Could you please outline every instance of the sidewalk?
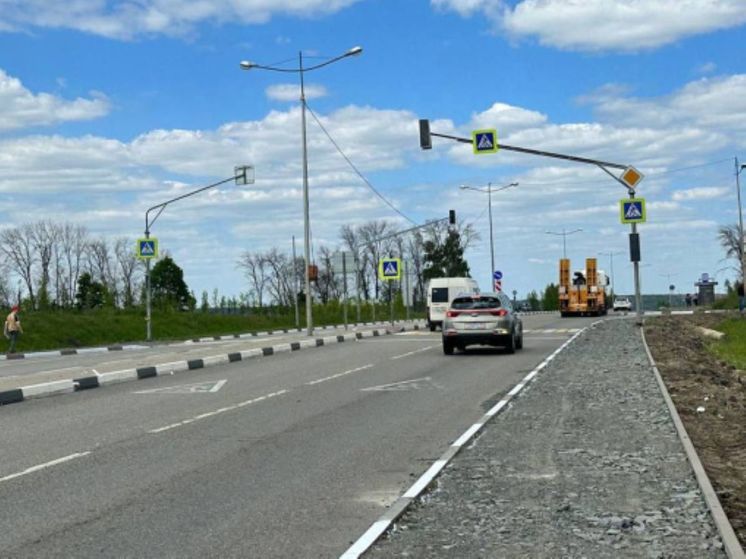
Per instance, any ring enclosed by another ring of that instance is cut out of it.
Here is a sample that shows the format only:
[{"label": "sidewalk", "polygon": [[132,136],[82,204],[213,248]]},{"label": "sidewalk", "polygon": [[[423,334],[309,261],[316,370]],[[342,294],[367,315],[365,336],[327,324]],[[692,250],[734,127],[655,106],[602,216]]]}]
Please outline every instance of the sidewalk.
[{"label": "sidewalk", "polygon": [[[359,539],[342,557],[397,558],[601,558],[639,557],[662,558],[724,558],[728,555],[707,504],[681,442],[647,356],[638,328],[629,320],[605,320],[581,334],[542,369],[502,407],[468,443],[449,453],[456,454],[423,493],[414,487],[402,497],[415,496],[390,529],[369,547]],[[731,557],[743,557],[742,552],[726,537]],[[389,515],[402,513],[395,502]]]}]

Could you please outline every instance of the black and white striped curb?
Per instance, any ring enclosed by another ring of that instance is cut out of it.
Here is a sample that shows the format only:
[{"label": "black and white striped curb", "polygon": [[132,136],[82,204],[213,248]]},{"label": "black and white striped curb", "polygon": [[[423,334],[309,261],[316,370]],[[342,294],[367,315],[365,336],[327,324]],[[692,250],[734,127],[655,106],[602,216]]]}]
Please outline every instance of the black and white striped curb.
[{"label": "black and white striped curb", "polygon": [[408,328],[401,325],[395,326],[391,329],[381,330],[377,329],[297,341],[270,346],[188,360],[171,362],[155,365],[102,373],[92,376],[81,377],[25,386],[0,392],[0,406],[37,398],[76,392],[118,383],[144,379],[179,372],[201,369],[206,367],[227,364],[258,357],[266,357],[281,353],[290,352],[371,337],[377,337],[407,330],[420,330],[420,325],[416,323]]},{"label": "black and white striped curb", "polygon": [[[94,347],[90,348],[51,350],[47,351],[5,354],[0,357],[9,360],[23,359],[39,357],[48,357],[74,355],[100,353],[111,351],[141,350],[153,347],[152,345],[124,344],[116,344],[104,347]],[[187,344],[216,341],[242,339],[295,332],[301,332],[305,329],[299,328],[290,328],[268,331],[244,333],[240,334],[195,338],[181,343]],[[388,324],[388,321],[349,323],[350,327],[381,325]],[[343,324],[333,325],[316,326],[315,329],[320,330],[345,328]]]},{"label": "black and white striped curb", "polygon": [[593,328],[600,320],[576,333],[546,358],[517,384],[478,421],[469,428],[454,442],[449,447],[411,487],[389,507],[386,513],[382,516],[340,556],[340,559],[357,559],[363,554],[387,531],[415,500],[419,497],[438,475],[469,441],[473,439],[492,418],[501,412],[554,358],[573,342],[589,328]]},{"label": "black and white striped curb", "polygon": [[[260,336],[267,336],[298,332],[303,332],[306,328],[287,328],[269,331],[255,332],[218,336],[211,336],[198,338],[194,338],[185,342],[186,344],[195,343],[230,340],[250,338]],[[391,324],[389,321],[378,321],[372,322],[349,323],[348,326],[354,328],[360,326],[370,326]],[[314,326],[314,330],[340,329],[346,326],[343,324],[332,325]]]},{"label": "black and white striped curb", "polygon": [[121,351],[137,349],[146,349],[150,347],[146,345],[138,345],[134,344],[124,345],[117,344],[112,346],[74,349],[65,349],[36,352],[22,353],[12,353],[1,356],[7,360],[24,359],[38,357],[43,357],[100,353],[112,351]]}]

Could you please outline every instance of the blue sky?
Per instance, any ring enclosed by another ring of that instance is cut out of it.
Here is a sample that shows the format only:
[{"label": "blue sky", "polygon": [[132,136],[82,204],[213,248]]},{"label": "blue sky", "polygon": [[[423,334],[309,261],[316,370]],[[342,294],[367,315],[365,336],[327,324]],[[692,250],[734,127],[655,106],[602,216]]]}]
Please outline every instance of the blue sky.
[{"label": "blue sky", "polygon": [[[309,107],[371,183],[416,223],[445,216],[451,207],[483,235],[466,253],[474,276],[485,289],[489,275],[489,238],[485,196],[457,188],[519,181],[519,187],[494,194],[496,260],[507,290],[523,294],[557,280],[557,259],[562,255],[562,238],[545,231],[584,230],[567,237],[568,254],[577,268],[585,257],[613,251],[617,292],[633,290],[626,237],[630,227],[619,224],[618,202],[626,192],[598,169],[507,152],[475,157],[469,147],[437,139],[432,152],[419,151],[416,119],[431,118],[433,130],[467,137],[474,128],[495,128],[504,143],[631,164],[647,175],[638,192],[648,201],[648,224],[641,225],[643,292],[666,292],[669,281],[686,293],[703,271],[722,280],[736,276],[717,241],[717,226],[738,222],[733,157],[746,161],[746,4],[740,0],[410,0],[239,0],[109,2],[90,0],[62,3],[39,0],[0,0],[0,211],[5,227],[46,218],[81,223],[97,236],[138,238],[144,230],[144,212],[149,206],[230,175],[235,164],[254,164],[257,182],[251,187],[223,187],[169,207],[152,230],[183,270],[190,289],[234,295],[249,288],[235,264],[242,250],[289,249],[291,235],[302,238],[300,116],[295,75],[239,70],[239,60],[293,66],[301,49],[309,65],[361,45],[364,53],[306,75]],[[375,198],[308,116],[311,216],[314,244],[338,245],[339,226],[383,218],[407,227],[408,223]]]}]

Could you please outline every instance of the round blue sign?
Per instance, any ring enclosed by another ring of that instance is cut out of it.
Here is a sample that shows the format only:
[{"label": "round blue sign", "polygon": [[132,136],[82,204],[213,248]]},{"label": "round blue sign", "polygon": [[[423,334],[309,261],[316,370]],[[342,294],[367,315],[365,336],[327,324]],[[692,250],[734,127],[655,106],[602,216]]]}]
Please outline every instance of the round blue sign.
[{"label": "round blue sign", "polygon": [[497,280],[501,280],[503,276],[502,272],[498,270],[495,270],[493,274],[493,279]]}]

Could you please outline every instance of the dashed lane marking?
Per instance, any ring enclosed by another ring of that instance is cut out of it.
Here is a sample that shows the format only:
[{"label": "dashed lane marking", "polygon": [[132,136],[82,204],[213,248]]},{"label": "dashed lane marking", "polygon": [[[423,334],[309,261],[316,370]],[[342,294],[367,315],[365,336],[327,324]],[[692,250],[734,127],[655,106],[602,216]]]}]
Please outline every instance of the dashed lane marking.
[{"label": "dashed lane marking", "polygon": [[2,477],[0,477],[0,482],[4,482],[42,470],[60,464],[88,455],[90,451],[80,453],[76,453],[41,464],[30,467],[22,471]]}]

